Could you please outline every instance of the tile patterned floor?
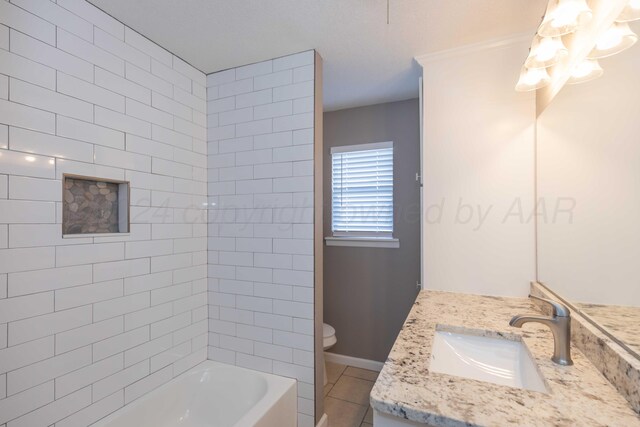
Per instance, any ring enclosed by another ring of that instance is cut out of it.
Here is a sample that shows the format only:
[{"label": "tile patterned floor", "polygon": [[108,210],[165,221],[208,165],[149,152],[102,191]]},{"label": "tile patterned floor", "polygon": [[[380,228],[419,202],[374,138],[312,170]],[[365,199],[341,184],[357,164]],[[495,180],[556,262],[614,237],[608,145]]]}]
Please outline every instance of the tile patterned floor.
[{"label": "tile patterned floor", "polygon": [[369,404],[369,395],[377,377],[378,372],[327,362],[327,371],[328,383],[324,388],[325,402],[325,411],[328,417],[329,427],[373,427],[373,412]]}]

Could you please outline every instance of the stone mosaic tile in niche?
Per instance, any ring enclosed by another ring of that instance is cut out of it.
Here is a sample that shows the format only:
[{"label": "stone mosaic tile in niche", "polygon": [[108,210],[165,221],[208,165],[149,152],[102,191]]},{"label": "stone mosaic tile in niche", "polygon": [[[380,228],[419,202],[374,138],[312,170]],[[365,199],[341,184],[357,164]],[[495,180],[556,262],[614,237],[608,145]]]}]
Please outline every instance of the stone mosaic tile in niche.
[{"label": "stone mosaic tile in niche", "polygon": [[66,177],[64,183],[63,206],[63,234],[108,233],[119,233],[119,215],[118,198],[119,184],[115,183],[71,178]]}]

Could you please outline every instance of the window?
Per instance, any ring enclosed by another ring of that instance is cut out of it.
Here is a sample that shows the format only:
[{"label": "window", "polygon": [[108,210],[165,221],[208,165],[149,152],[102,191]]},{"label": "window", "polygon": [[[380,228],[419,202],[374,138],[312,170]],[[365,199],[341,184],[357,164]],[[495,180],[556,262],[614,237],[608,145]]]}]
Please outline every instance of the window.
[{"label": "window", "polygon": [[332,231],[333,239],[327,238],[327,244],[332,245],[341,244],[336,242],[349,238],[360,242],[359,246],[372,246],[361,242],[380,240],[393,240],[393,204],[393,142],[388,142],[337,147],[331,148],[332,176]]}]

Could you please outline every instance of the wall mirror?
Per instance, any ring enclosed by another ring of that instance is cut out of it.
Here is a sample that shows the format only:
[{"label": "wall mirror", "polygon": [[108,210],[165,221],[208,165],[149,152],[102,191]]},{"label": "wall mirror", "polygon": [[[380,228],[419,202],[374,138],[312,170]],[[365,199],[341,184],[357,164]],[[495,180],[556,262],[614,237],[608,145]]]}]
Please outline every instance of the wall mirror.
[{"label": "wall mirror", "polygon": [[[538,202],[537,231],[537,250],[538,280],[577,309],[640,358],[640,43],[619,54],[599,61],[605,75],[587,83],[565,86],[537,120],[537,196]],[[636,22],[632,29],[637,33],[640,27]]]}]

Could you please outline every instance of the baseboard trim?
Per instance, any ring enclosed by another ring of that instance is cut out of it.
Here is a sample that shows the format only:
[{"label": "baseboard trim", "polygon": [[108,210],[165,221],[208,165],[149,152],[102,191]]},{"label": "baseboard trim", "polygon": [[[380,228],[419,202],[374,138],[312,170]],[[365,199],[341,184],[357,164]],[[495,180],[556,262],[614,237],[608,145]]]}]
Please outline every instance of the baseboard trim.
[{"label": "baseboard trim", "polygon": [[328,352],[325,352],[324,355],[327,362],[337,363],[341,364],[374,371],[380,372],[385,363],[381,362],[366,359],[358,358],[350,356],[337,354]]},{"label": "baseboard trim", "polygon": [[321,418],[319,422],[317,423],[316,427],[328,427],[328,417],[326,413],[324,413]]}]

